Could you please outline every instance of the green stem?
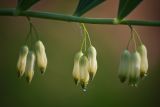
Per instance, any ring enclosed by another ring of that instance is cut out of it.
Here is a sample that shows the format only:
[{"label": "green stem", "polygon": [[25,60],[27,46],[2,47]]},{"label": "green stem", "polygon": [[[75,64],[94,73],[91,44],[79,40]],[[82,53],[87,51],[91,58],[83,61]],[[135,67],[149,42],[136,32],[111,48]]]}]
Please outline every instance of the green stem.
[{"label": "green stem", "polygon": [[81,23],[82,26],[84,31],[84,33],[87,37],[89,42],[90,47],[92,45],[90,37],[88,32],[84,24],[85,23]]},{"label": "green stem", "polygon": [[129,50],[129,46],[132,39],[132,35],[131,34],[129,41],[128,41],[126,49]]},{"label": "green stem", "polygon": [[143,43],[137,31],[133,28],[133,30],[135,33],[141,45],[143,44]]},{"label": "green stem", "polygon": [[30,22],[29,21],[30,19],[27,17],[28,22],[29,22],[29,31],[26,38],[25,43],[25,45],[31,45],[29,44],[28,43],[28,42],[31,37],[30,38],[32,30],[32,26]]},{"label": "green stem", "polygon": [[80,27],[82,34],[83,40],[81,48],[82,51],[83,48],[83,44],[84,46],[84,53],[86,50],[86,41],[87,43],[86,38],[86,33],[83,27],[82,23],[81,22]]},{"label": "green stem", "polygon": [[86,35],[83,35],[83,39],[80,51],[82,51],[83,53],[83,48],[84,46],[84,53],[86,50]]},{"label": "green stem", "polygon": [[87,39],[86,35],[84,35],[85,37],[85,50],[84,50],[86,53],[87,45],[87,41],[86,37]]},{"label": "green stem", "polygon": [[132,29],[133,40],[135,47],[135,52],[137,49],[137,44],[135,38],[135,36]]},{"label": "green stem", "polygon": [[39,35],[37,30],[33,23],[31,21],[30,17],[27,16],[27,19],[30,25],[30,26],[32,30],[32,27],[36,37],[36,41],[39,40]]},{"label": "green stem", "polygon": [[50,19],[58,20],[62,21],[75,22],[85,23],[98,24],[110,24],[115,25],[119,24],[124,25],[129,25],[127,24],[131,25],[144,26],[160,26],[160,21],[153,21],[137,20],[124,20],[115,24],[115,19],[113,18],[94,18],[80,17],[69,15],[60,14],[51,12],[47,12],[33,11],[29,10],[31,11],[24,11],[17,14],[16,13],[16,9],[14,8],[11,9],[9,8],[5,9],[0,9],[0,16],[25,16],[37,18]]},{"label": "green stem", "polygon": [[132,26],[130,25],[127,26],[129,27],[131,31],[130,32],[131,35],[126,48],[128,49],[126,50],[129,50],[129,46],[132,39],[133,39],[132,30]]},{"label": "green stem", "polygon": [[131,36],[128,42],[127,47],[127,51],[129,48],[129,47],[131,40],[133,40],[135,51],[137,47],[136,39],[135,41],[135,36],[133,31],[133,27],[130,25],[128,25],[131,31],[130,32]]},{"label": "green stem", "polygon": [[36,39],[39,40],[39,35],[37,30],[35,26],[33,26],[35,25],[31,23],[36,36]]}]

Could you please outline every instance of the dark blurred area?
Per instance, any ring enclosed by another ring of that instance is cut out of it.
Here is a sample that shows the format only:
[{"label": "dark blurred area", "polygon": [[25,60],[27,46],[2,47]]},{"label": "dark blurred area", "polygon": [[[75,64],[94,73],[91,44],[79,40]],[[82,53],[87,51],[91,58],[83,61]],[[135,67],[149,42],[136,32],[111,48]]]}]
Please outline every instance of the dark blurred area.
[{"label": "dark blurred area", "polygon": [[[140,35],[148,50],[149,68],[149,75],[143,80],[142,80],[137,88],[130,87],[126,84],[121,84],[117,76],[117,72],[121,53],[125,48],[130,36],[130,31],[128,26],[120,25],[115,26],[115,25],[86,24],[86,25],[91,36],[92,41],[97,50],[98,56],[97,55],[98,63],[98,70],[94,81],[89,85],[86,94],[82,93],[81,87],[76,87],[73,81],[72,74],[74,54],[80,49],[82,36],[81,37],[79,26],[73,22],[65,22],[61,21],[31,18],[32,21],[38,30],[41,39],[45,45],[48,59],[48,65],[46,73],[43,75],[36,71],[32,83],[28,85],[24,78],[20,79],[17,78],[17,70],[16,68],[19,51],[24,42],[29,29],[28,23],[26,17],[18,17],[0,16],[0,73],[0,107],[72,107],[160,107],[160,50],[159,46],[160,38],[160,27],[156,27],[134,26]],[[53,12],[61,13],[71,15],[77,6],[78,0],[42,0],[32,8],[33,10]],[[160,0],[145,0],[126,18],[129,19],[160,20],[160,16],[159,12],[160,8]],[[88,12],[84,15],[85,17],[108,18],[112,18],[116,17],[118,6],[118,0],[107,0],[107,1]],[[0,0],[0,8],[14,8],[16,5],[16,0]]]}]

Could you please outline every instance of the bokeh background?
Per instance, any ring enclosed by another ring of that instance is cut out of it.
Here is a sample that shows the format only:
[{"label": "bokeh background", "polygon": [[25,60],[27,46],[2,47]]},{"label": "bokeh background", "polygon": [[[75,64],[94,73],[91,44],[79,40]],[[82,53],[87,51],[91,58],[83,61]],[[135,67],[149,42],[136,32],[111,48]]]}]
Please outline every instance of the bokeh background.
[{"label": "bokeh background", "polygon": [[[148,50],[149,68],[149,75],[141,82],[137,88],[130,87],[126,84],[121,84],[117,76],[117,72],[121,53],[125,48],[130,36],[129,27],[120,25],[116,26],[112,25],[100,25],[86,24],[86,25],[91,36],[91,39],[98,52],[98,72],[93,82],[88,87],[87,93],[83,94],[81,88],[75,86],[72,76],[73,61],[74,55],[80,48],[82,38],[79,27],[76,23],[65,22],[53,20],[45,20],[32,18],[32,21],[37,28],[41,39],[45,43],[48,60],[48,66],[45,75],[42,75],[36,70],[32,83],[28,85],[24,78],[18,80],[16,66],[20,47],[23,45],[29,28],[28,23],[25,17],[12,17],[0,16],[0,107],[76,107],[146,107],[156,107],[160,106],[160,44],[159,46],[160,38],[160,27],[153,27],[135,26]],[[73,13],[79,0],[42,0],[31,9],[37,10],[61,13],[69,15]],[[160,8],[160,0],[145,0],[126,18],[131,19],[160,20],[160,16],[159,12]],[[107,1],[88,12],[83,16],[88,17],[103,17],[101,18],[109,17],[113,18],[116,17],[118,4],[118,0],[107,0]],[[0,8],[15,7],[16,5],[16,0],[0,0]]]}]

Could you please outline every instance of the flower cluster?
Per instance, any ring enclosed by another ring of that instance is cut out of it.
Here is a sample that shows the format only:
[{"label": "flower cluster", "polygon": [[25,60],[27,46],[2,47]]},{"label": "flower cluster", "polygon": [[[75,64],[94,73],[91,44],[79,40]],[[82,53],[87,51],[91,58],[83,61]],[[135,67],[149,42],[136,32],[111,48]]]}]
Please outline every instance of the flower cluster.
[{"label": "flower cluster", "polygon": [[[36,42],[30,41],[30,48],[28,44],[28,43],[26,43],[25,43],[24,47],[23,45],[20,51],[17,65],[18,72],[18,76],[21,77],[25,74],[27,82],[31,82],[34,75],[34,71],[35,65],[36,62],[39,69],[42,72],[40,73],[44,73],[46,69],[47,65],[47,59],[44,45],[43,45],[42,41],[38,40],[34,41]],[[27,41],[28,42],[28,39],[32,40],[33,35],[31,35],[32,33],[33,25],[30,21],[30,31],[28,36],[27,34]]]},{"label": "flower cluster", "polygon": [[[122,83],[128,80],[129,85],[133,86],[137,86],[137,85],[141,78],[142,78],[147,75],[148,67],[148,61],[147,54],[147,50],[145,46],[142,42],[139,36],[135,30],[131,26],[131,39],[129,40],[133,40],[135,45],[135,50],[131,53],[128,49],[129,43],[126,50],[125,49],[121,56],[119,68],[118,76],[120,80]],[[140,43],[137,47],[137,44],[134,35],[135,37],[134,33],[136,33],[136,35],[137,39],[141,42]],[[130,41],[129,42],[130,44]]]},{"label": "flower cluster", "polygon": [[[76,85],[78,85],[80,82],[81,88],[82,86],[83,91],[86,91],[87,86],[89,82],[89,80],[93,80],[93,78],[94,78],[97,71],[97,58],[96,60],[97,53],[95,47],[92,45],[91,44],[90,38],[86,29],[84,25],[85,24],[81,24],[84,36],[81,49],[79,52],[77,52],[74,58],[74,65],[72,74]],[[86,48],[87,36],[90,43],[87,49]],[[84,52],[82,51],[83,47],[84,46],[85,48]],[[85,47],[84,45],[85,44]]]}]

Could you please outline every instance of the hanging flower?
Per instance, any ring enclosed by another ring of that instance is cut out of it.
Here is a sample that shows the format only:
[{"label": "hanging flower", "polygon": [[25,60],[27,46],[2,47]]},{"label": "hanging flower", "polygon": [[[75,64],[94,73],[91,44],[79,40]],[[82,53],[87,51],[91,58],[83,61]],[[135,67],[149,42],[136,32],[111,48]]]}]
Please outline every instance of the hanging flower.
[{"label": "hanging flower", "polygon": [[131,55],[129,51],[127,50],[125,50],[122,54],[121,56],[119,68],[118,76],[120,80],[122,83],[126,81],[128,77],[128,73],[130,72],[130,59]]},{"label": "hanging flower", "polygon": [[80,59],[79,67],[80,73],[80,82],[84,92],[85,90],[86,92],[86,88],[87,86],[89,81],[89,77],[88,66],[88,61],[87,57],[83,55]]},{"label": "hanging flower", "polygon": [[22,77],[25,71],[27,58],[28,52],[29,51],[28,46],[27,47],[26,45],[22,47],[20,51],[17,65],[18,71],[18,76],[21,77]]},{"label": "hanging flower", "polygon": [[35,61],[35,56],[34,52],[30,51],[28,54],[27,59],[26,72],[26,76],[28,84],[29,83],[31,82],[34,75],[34,71]]},{"label": "hanging flower", "polygon": [[147,75],[148,67],[148,61],[147,54],[147,50],[145,46],[145,44],[144,46],[143,44],[139,46],[137,50],[139,53],[141,57],[141,61],[140,72],[140,76],[143,77]]},{"label": "hanging flower", "polygon": [[37,60],[37,64],[42,74],[43,73],[44,73],[46,69],[47,65],[47,58],[44,45],[43,46],[42,40],[41,42],[40,40],[36,42],[35,47],[36,54]]},{"label": "hanging flower", "polygon": [[137,51],[131,54],[131,56],[130,65],[131,63],[131,69],[129,73],[129,85],[133,86],[137,86],[138,82],[139,82],[140,74],[141,59],[140,55]]},{"label": "hanging flower", "polygon": [[80,59],[83,55],[82,51],[81,51],[77,53],[76,54],[74,58],[74,65],[72,74],[76,85],[78,85],[79,81],[80,81],[80,77],[79,64]]},{"label": "hanging flower", "polygon": [[88,57],[89,67],[89,71],[90,79],[93,80],[93,78],[94,78],[97,71],[97,57],[96,59],[97,54],[96,49],[91,45],[88,49]]}]

